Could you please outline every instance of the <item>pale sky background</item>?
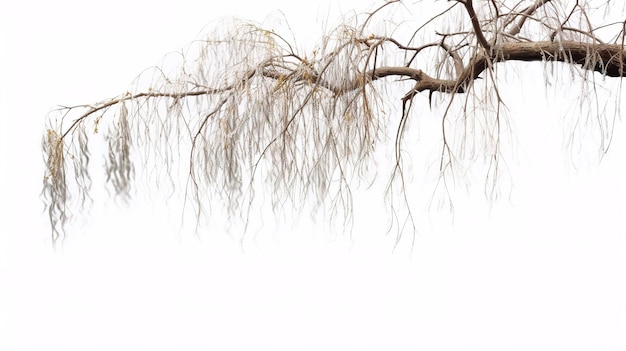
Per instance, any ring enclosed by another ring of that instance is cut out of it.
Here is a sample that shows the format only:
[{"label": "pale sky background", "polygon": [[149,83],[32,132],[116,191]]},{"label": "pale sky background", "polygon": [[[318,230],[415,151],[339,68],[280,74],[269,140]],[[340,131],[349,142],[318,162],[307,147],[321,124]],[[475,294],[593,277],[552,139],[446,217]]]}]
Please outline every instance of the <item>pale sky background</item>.
[{"label": "pale sky background", "polygon": [[[575,168],[563,141],[570,105],[567,96],[546,95],[540,65],[525,65],[522,71],[511,70],[507,99],[519,146],[517,156],[509,159],[512,181],[511,195],[489,207],[480,193],[481,179],[469,197],[459,193],[454,224],[444,213],[419,211],[421,229],[412,249],[405,239],[394,252],[394,235],[384,235],[388,218],[379,205],[367,203],[370,193],[360,193],[352,238],[325,233],[322,224],[304,220],[292,226],[273,223],[272,217],[243,253],[236,238],[217,231],[204,232],[199,240],[179,231],[179,211],[138,201],[121,208],[105,198],[70,236],[61,250],[54,252],[50,245],[48,224],[39,196],[43,172],[40,142],[46,112],[58,104],[88,103],[120,94],[143,69],[158,63],[163,55],[187,45],[210,22],[229,15],[262,22],[267,15],[282,11],[303,46],[321,33],[324,20],[335,24],[342,12],[367,9],[368,1],[325,1],[311,2],[279,1],[69,1],[1,2],[0,108],[1,167],[0,178],[0,350],[621,350],[626,349],[626,125],[617,121],[612,148],[599,165],[593,156],[577,157]],[[536,82],[526,79],[527,89],[521,94],[516,77],[536,74]],[[414,181],[423,182],[426,178],[417,174]],[[583,147],[590,156],[596,150]]]}]

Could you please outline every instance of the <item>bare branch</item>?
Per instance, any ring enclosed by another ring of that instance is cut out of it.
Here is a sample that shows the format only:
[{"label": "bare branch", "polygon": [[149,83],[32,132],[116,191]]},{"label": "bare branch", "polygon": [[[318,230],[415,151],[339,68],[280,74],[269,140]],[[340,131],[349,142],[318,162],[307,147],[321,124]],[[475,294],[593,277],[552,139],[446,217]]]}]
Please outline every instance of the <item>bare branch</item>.
[{"label": "bare branch", "polygon": [[473,6],[473,0],[456,0],[462,3],[465,7],[467,12],[470,17],[473,28],[478,41],[483,48],[488,52],[491,50],[491,44],[487,40],[484,35],[483,30]]},{"label": "bare branch", "polygon": [[538,9],[552,0],[536,0],[536,2],[520,12],[517,16],[514,16],[505,22],[504,27],[505,28],[510,24],[517,18],[517,22],[506,32],[510,36],[515,36],[519,34],[527,19],[531,17]]}]

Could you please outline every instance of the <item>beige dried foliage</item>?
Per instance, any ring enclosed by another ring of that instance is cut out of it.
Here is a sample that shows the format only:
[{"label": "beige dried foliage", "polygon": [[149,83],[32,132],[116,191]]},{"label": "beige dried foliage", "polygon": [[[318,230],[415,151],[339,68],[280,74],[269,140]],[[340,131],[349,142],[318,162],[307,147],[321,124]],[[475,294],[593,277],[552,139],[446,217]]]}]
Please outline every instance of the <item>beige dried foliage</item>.
[{"label": "beige dried foliage", "polygon": [[[348,18],[322,38],[311,52],[303,53],[282,32],[253,23],[238,21],[220,26],[179,53],[165,58],[162,65],[142,73],[126,94],[94,104],[61,108],[50,115],[43,145],[46,166],[43,195],[48,207],[54,242],[60,238],[71,213],[88,205],[91,186],[89,140],[103,134],[109,151],[104,155],[106,181],[113,193],[128,201],[133,193],[136,172],[171,192],[182,191],[194,207],[198,224],[206,220],[217,197],[224,203],[232,220],[248,221],[259,187],[267,188],[273,210],[300,209],[309,204],[326,209],[330,218],[343,218],[349,227],[353,207],[351,188],[359,179],[369,184],[380,172],[389,176],[387,192],[392,213],[404,212],[397,221],[400,233],[406,228],[416,229],[410,206],[404,136],[420,113],[438,113],[441,122],[439,176],[444,189],[463,177],[477,161],[487,165],[485,190],[489,197],[496,197],[496,182],[504,170],[501,163],[502,149],[509,141],[503,137],[511,131],[500,89],[508,61],[544,61],[547,72],[554,63],[570,67],[571,79],[584,82],[583,89],[592,93],[580,96],[589,107],[602,98],[595,93],[600,80],[624,77],[624,22],[609,22],[611,1],[460,1],[412,4],[389,0],[368,13]],[[393,169],[376,170],[375,154],[379,142],[390,139],[393,144]],[[592,112],[603,140],[610,139],[612,123],[600,107]],[[66,176],[68,161],[75,168],[73,177]],[[184,185],[177,182],[181,172],[185,177]]]}]

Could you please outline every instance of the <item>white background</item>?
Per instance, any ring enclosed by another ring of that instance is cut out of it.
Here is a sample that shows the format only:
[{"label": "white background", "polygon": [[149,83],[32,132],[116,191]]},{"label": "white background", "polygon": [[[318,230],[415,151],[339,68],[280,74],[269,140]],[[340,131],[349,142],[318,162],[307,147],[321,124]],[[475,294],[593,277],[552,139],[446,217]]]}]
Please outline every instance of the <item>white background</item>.
[{"label": "white background", "polygon": [[626,127],[618,120],[611,150],[599,164],[594,157],[584,157],[574,167],[562,140],[569,99],[544,93],[540,65],[526,65],[516,76],[537,77],[537,83],[527,78],[523,94],[512,78],[507,101],[521,148],[516,158],[509,158],[513,182],[511,195],[489,207],[480,196],[457,203],[454,225],[439,212],[418,211],[423,224],[412,248],[407,240],[394,252],[394,236],[385,234],[387,215],[371,210],[381,206],[357,205],[353,238],[325,233],[305,220],[293,226],[269,223],[267,229],[256,234],[258,241],[243,253],[236,238],[214,230],[196,239],[178,233],[178,213],[138,201],[124,208],[105,198],[58,252],[51,250],[46,219],[39,196],[43,172],[40,142],[46,112],[58,104],[68,105],[91,102],[119,94],[144,68],[156,64],[165,53],[177,50],[196,37],[205,24],[227,15],[259,21],[281,9],[304,46],[321,33],[322,22],[336,23],[340,13],[368,8],[359,2],[232,1],[194,1],[47,1],[2,3],[1,103],[0,234],[0,350],[259,350],[331,349],[362,350],[399,349],[458,350],[622,350],[626,348],[626,249],[624,220],[626,211]]}]

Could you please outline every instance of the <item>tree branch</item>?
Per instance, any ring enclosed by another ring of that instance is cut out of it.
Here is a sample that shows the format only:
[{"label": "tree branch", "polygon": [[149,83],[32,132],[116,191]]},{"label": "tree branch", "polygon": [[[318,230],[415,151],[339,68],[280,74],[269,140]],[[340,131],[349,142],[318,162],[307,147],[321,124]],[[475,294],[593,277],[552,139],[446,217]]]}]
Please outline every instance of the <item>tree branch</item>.
[{"label": "tree branch", "polygon": [[624,46],[617,44],[591,44],[574,41],[542,41],[540,42],[514,43],[505,43],[497,48],[497,57],[493,58],[498,62],[511,61],[555,61],[581,65],[583,69],[595,71],[610,77],[626,77],[625,67],[626,65],[626,59],[624,59],[625,50]]},{"label": "tree branch", "polygon": [[507,33],[509,36],[513,36],[518,35],[526,20],[530,17],[542,6],[552,0],[537,0],[535,3],[529,6],[518,15],[505,22],[505,28],[519,17],[519,19],[517,22]]},{"label": "tree branch", "polygon": [[[179,74],[171,78],[161,71],[145,93],[136,89],[99,103],[60,108],[50,122],[42,143],[46,161],[43,195],[47,202],[54,242],[60,237],[73,205],[70,190],[78,188],[79,197],[76,205],[83,207],[90,188],[88,130],[89,120],[95,123],[94,134],[102,117],[113,115],[109,131],[104,136],[110,146],[105,170],[116,194],[127,194],[132,176],[131,147],[147,148],[143,163],[154,162],[158,168],[164,160],[169,177],[173,160],[172,148],[190,143],[189,178],[193,186],[183,188],[194,196],[199,222],[205,205],[200,196],[212,191],[221,195],[230,211],[240,210],[244,219],[251,211],[254,191],[244,194],[245,182],[252,189],[257,179],[266,178],[272,185],[272,207],[282,206],[288,200],[299,206],[312,196],[319,203],[349,213],[352,207],[347,183],[349,178],[366,169],[375,155],[373,151],[388,122],[379,112],[384,111],[383,88],[373,82],[390,76],[413,81],[414,85],[402,98],[402,118],[396,134],[396,165],[389,184],[399,178],[405,191],[401,166],[402,138],[414,97],[422,92],[482,94],[483,90],[471,90],[472,84],[479,76],[489,79],[496,95],[480,96],[477,102],[466,98],[463,123],[472,123],[458,141],[445,129],[451,123],[453,95],[441,119],[444,152],[441,156],[441,179],[453,172],[454,148],[464,154],[467,138],[483,139],[485,154],[497,163],[500,146],[500,108],[503,104],[495,76],[497,64],[512,61],[562,62],[583,72],[581,79],[598,84],[590,75],[594,72],[610,77],[626,77],[625,24],[620,19],[620,30],[612,41],[603,36],[606,23],[594,27],[583,0],[577,2],[563,21],[537,11],[552,0],[516,1],[512,8],[500,0],[482,1],[489,10],[481,13],[486,18],[479,19],[471,0],[453,0],[454,5],[442,12],[431,16],[405,41],[400,27],[391,34],[369,35],[371,21],[400,0],[393,0],[381,5],[356,26],[345,23],[326,35],[310,56],[301,55],[282,36],[253,24],[245,23],[209,39],[194,42],[191,52],[197,49],[200,57],[192,62],[184,58]],[[443,28],[436,20],[461,3],[460,16],[470,15],[471,25],[465,20]],[[414,17],[404,21],[399,15],[414,16],[407,13],[390,12],[394,23],[413,25]],[[474,102],[497,105],[485,114],[474,112]],[[65,176],[69,162],[74,165],[74,177]],[[530,25],[532,30],[526,28],[528,39],[519,35],[522,28]],[[437,40],[422,31],[432,26],[432,33]],[[110,111],[115,104],[120,106],[119,112]],[[334,184],[337,174],[341,180],[337,188]],[[477,157],[473,145],[470,158]],[[553,5],[559,18],[561,9]],[[582,19],[577,23],[575,14],[580,14]]]},{"label": "tree branch", "polygon": [[464,0],[466,1],[461,1],[464,5],[470,17],[472,25],[478,41],[483,48],[489,52],[491,49],[491,44],[487,40],[484,35],[476,13],[473,7],[473,0]]},{"label": "tree branch", "polygon": [[457,79],[449,80],[437,79],[429,76],[420,70],[403,67],[385,67],[377,68],[375,78],[381,78],[392,75],[406,76],[420,83],[413,90],[420,91],[428,90],[433,91],[463,93],[467,85],[481,74],[492,63],[511,61],[549,61],[562,62],[581,65],[583,69],[595,71],[610,77],[626,77],[626,53],[623,46],[618,44],[589,44],[567,41],[562,43],[545,41],[543,42],[513,43],[506,43],[493,48],[497,55],[491,58],[483,54],[476,55],[465,68],[462,73]]}]

